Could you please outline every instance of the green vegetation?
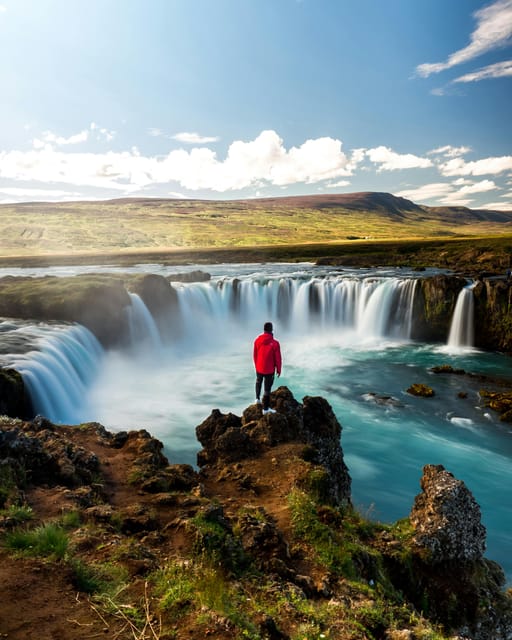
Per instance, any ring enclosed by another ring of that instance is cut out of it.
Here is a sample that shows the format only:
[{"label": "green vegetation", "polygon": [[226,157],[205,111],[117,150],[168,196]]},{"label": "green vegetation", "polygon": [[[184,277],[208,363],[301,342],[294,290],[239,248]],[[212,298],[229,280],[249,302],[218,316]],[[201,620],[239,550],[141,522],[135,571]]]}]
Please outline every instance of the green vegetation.
[{"label": "green vegetation", "polygon": [[[500,237],[512,231],[505,215],[473,216],[469,210],[416,207],[399,209],[405,205],[388,195],[383,202],[368,197],[351,204],[343,201],[327,203],[310,198],[238,201],[154,200],[127,199],[103,202],[43,203],[0,205],[2,224],[1,252],[3,256],[49,256],[53,254],[124,254],[177,252],[198,249],[209,252],[228,251],[235,255],[241,251],[256,256],[276,249],[285,256],[295,254],[298,259],[310,256],[312,247],[323,245],[327,250],[334,245],[345,247],[348,253],[368,253],[367,247],[384,242],[421,241],[427,239],[437,242],[444,242],[451,238]],[[317,257],[325,254],[314,249]]]},{"label": "green vegetation", "polygon": [[6,548],[12,551],[27,555],[50,557],[56,559],[63,559],[66,555],[68,549],[69,537],[65,529],[57,524],[51,523],[46,523],[31,529],[26,529],[18,528],[6,534],[5,539],[5,544]]}]

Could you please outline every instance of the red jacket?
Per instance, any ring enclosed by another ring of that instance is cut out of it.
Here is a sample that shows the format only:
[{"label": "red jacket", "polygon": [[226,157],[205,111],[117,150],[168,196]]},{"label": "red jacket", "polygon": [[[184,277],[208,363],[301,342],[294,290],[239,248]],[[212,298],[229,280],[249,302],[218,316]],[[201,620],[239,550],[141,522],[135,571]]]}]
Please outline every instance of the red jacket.
[{"label": "red jacket", "polygon": [[272,333],[266,332],[257,337],[254,342],[253,353],[254,363],[257,373],[264,374],[273,374],[277,371],[278,376],[281,374],[282,359],[281,356],[280,345],[278,341],[274,339]]}]

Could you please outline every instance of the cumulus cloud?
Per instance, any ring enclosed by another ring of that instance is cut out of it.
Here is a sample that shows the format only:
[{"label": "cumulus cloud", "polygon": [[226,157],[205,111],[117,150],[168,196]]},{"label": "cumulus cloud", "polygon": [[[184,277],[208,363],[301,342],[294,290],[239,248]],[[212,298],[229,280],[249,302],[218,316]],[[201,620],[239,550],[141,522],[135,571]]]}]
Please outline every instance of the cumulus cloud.
[{"label": "cumulus cloud", "polygon": [[380,165],[377,171],[390,170],[395,170],[417,168],[427,168],[432,166],[432,162],[429,158],[424,158],[411,154],[400,154],[383,145],[375,148],[367,150],[366,154],[373,163]]},{"label": "cumulus cloud", "polygon": [[467,162],[460,158],[454,158],[446,162],[439,165],[439,169],[442,175],[447,176],[460,176],[471,175],[475,176],[490,175],[498,175],[506,171],[512,171],[512,156],[501,156],[499,157],[490,157],[475,161]]},{"label": "cumulus cloud", "polygon": [[[298,183],[313,183],[351,175],[361,158],[360,152],[354,152],[350,158],[343,152],[341,141],[326,137],[307,141],[297,147],[285,148],[283,141],[275,131],[264,131],[253,141],[235,141],[229,147],[226,158],[222,160],[218,158],[216,152],[206,147],[197,147],[188,151],[184,149],[173,150],[163,157],[144,156],[137,148],[122,152],[94,153],[73,153],[59,149],[47,143],[28,152],[16,151],[5,151],[0,153],[0,178],[109,188],[130,193],[154,184],[176,182],[183,188],[193,190],[205,189],[223,192],[268,184],[278,186],[285,186]],[[48,142],[58,142],[53,135],[47,137]]]},{"label": "cumulus cloud", "polygon": [[483,67],[473,72],[468,73],[453,80],[454,83],[465,83],[481,81],[481,80],[512,76],[512,60],[507,60]]},{"label": "cumulus cloud", "polygon": [[218,142],[219,138],[214,136],[201,136],[200,134],[193,132],[180,132],[169,137],[183,143],[190,144],[205,144],[214,142]]},{"label": "cumulus cloud", "polygon": [[427,77],[471,60],[489,51],[508,45],[512,40],[512,0],[500,0],[475,12],[474,15],[477,25],[470,38],[470,43],[465,47],[452,53],[445,62],[431,63],[420,64],[416,69],[417,74],[422,77]]}]

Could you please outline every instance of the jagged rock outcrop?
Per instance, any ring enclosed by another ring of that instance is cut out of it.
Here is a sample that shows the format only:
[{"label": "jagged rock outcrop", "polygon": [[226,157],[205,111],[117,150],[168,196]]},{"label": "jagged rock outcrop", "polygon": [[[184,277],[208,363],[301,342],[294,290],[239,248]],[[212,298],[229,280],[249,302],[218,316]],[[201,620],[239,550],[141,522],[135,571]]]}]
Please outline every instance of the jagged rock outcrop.
[{"label": "jagged rock outcrop", "polygon": [[418,606],[428,601],[429,615],[448,627],[457,630],[461,637],[477,640],[510,640],[512,636],[512,609],[510,599],[503,591],[505,579],[502,569],[494,562],[484,558],[486,543],[486,531],[481,521],[480,508],[472,494],[461,480],[457,479],[441,465],[425,465],[421,482],[422,491],[416,498],[409,517],[414,530],[412,541],[412,554],[409,577],[402,575],[402,585],[404,590]]},{"label": "jagged rock outcrop", "polygon": [[325,500],[338,505],[350,503],[351,480],[348,469],[344,461],[341,445],[341,427],[329,404],[325,399],[317,397],[305,397],[302,404],[297,402],[288,388],[280,386],[271,396],[271,403],[276,409],[278,413],[262,415],[261,406],[253,405],[246,409],[241,418],[232,414],[223,414],[218,410],[214,410],[211,415],[196,428],[196,435],[203,448],[198,454],[198,463],[200,467],[230,463],[257,455],[263,450],[280,443],[298,441],[308,445],[305,454],[309,461],[323,468],[326,473],[326,481],[322,491]]},{"label": "jagged rock outcrop", "polygon": [[462,481],[457,479],[441,465],[425,465],[420,483],[422,491],[416,498],[409,518],[415,530],[414,543],[420,553],[428,554],[428,563],[435,564],[455,563],[462,564],[481,560],[485,551],[486,531],[481,522],[480,508],[473,496]]}]

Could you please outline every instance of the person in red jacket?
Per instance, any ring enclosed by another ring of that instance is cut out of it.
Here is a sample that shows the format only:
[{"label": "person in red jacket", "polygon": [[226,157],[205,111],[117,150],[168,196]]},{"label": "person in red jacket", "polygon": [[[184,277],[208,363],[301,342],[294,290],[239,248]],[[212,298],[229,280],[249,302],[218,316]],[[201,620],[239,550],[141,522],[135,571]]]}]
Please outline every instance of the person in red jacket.
[{"label": "person in red jacket", "polygon": [[263,402],[262,406],[263,414],[275,413],[275,410],[270,408],[270,394],[274,379],[275,372],[279,378],[281,372],[282,360],[280,348],[280,344],[273,336],[273,326],[271,322],[264,323],[264,332],[255,339],[253,349],[253,358],[256,371],[256,401],[259,405],[262,385],[264,385]]}]

